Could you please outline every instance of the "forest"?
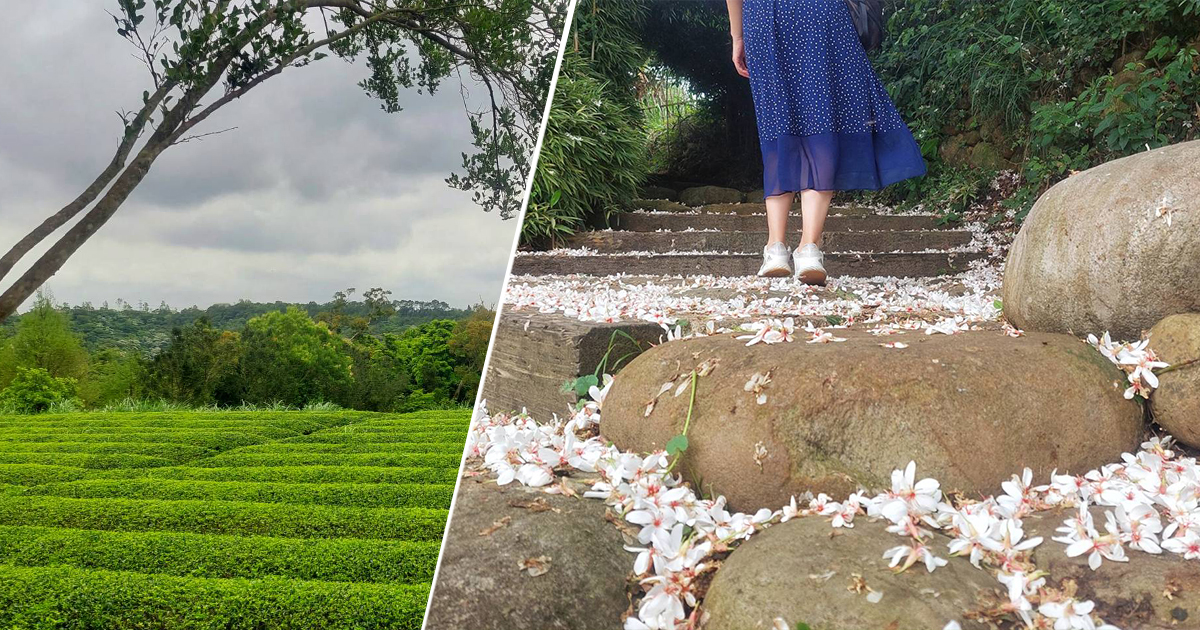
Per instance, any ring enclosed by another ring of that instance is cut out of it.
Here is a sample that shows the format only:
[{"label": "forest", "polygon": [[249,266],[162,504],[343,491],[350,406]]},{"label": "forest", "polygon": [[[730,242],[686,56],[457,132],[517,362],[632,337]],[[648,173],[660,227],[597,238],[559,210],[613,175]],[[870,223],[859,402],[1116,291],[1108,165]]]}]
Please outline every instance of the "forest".
[{"label": "forest", "polygon": [[6,322],[0,330],[0,412],[19,413],[128,408],[290,408],[337,407],[368,411],[400,412],[465,406],[474,401],[495,312],[482,305],[460,310],[439,301],[390,300],[390,292],[371,288],[356,301],[350,288],[326,304],[241,303],[179,310],[118,303],[118,308],[56,305],[49,294],[39,294],[31,310]]}]

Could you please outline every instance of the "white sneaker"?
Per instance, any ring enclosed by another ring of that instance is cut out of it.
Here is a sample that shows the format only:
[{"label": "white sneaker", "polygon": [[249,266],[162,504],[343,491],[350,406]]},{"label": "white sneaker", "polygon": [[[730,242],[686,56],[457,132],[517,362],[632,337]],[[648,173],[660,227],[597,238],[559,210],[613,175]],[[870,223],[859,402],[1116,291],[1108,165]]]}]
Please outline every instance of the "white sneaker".
[{"label": "white sneaker", "polygon": [[795,277],[806,284],[825,286],[827,279],[827,274],[823,264],[823,254],[817,245],[811,243],[796,249],[792,255],[795,271]]},{"label": "white sneaker", "polygon": [[758,277],[786,277],[792,275],[792,258],[788,247],[784,243],[778,242],[764,247],[763,254],[764,261],[758,273]]}]

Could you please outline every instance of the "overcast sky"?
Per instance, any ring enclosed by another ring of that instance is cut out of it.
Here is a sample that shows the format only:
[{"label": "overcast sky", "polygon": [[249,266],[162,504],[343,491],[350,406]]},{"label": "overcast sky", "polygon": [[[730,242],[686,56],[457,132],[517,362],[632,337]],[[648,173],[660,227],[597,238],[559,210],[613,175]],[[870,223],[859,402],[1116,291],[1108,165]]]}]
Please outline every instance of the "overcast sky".
[{"label": "overcast sky", "polygon": [[[469,128],[456,81],[448,82],[433,96],[411,92],[401,97],[406,111],[388,115],[356,83],[366,76],[365,67],[332,57],[308,67],[288,70],[209,118],[196,132],[238,127],[233,131],[168,149],[128,201],[47,285],[57,300],[72,303],[124,300],[181,307],[246,300],[325,301],[342,288],[389,288],[396,299],[439,299],[457,306],[497,300],[517,224],[474,207],[469,193],[450,189],[443,180],[460,165],[462,151],[471,151]],[[6,250],[41,220],[74,198],[110,160],[122,130],[115,111],[136,109],[150,79],[104,11],[115,7],[115,0],[56,0],[18,11],[0,25],[0,215],[0,248]]]}]

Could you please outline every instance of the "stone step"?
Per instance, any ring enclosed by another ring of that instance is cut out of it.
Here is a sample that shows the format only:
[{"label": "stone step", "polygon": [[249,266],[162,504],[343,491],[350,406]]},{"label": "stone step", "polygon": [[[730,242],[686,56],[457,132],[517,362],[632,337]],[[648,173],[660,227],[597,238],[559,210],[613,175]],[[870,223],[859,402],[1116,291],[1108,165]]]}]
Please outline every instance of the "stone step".
[{"label": "stone step", "polygon": [[[518,255],[513,262],[512,271],[513,275],[566,275],[570,274],[601,275],[629,274],[636,275],[690,275],[753,276],[761,265],[761,255],[749,254],[602,255],[581,256],[561,255]],[[826,256],[826,266],[831,276],[867,277],[882,276],[913,277],[928,277],[965,271],[970,261],[981,258],[983,254],[969,253],[884,253],[880,254],[830,254]]]},{"label": "stone step", "polygon": [[[596,231],[577,234],[568,241],[571,248],[587,247],[602,253],[691,251],[728,251],[738,253],[758,253],[767,241],[767,231],[745,232],[694,231],[684,232]],[[851,252],[918,252],[930,250],[947,250],[969,244],[973,234],[964,230],[906,230],[908,231],[826,232],[821,243],[822,249],[828,253]]]},{"label": "stone step", "polygon": [[[695,214],[673,213],[635,213],[617,214],[613,219],[613,228],[628,231],[651,232],[661,230],[676,231],[713,229],[727,232],[742,231],[761,231],[765,226],[765,216],[750,216],[727,213],[701,213]],[[897,231],[946,229],[944,225],[939,225],[937,217],[925,215],[899,216],[870,214],[857,216],[831,215],[826,219],[825,232],[854,231],[862,232],[875,231]],[[797,214],[789,224],[791,231],[799,232],[802,224]]]},{"label": "stone step", "polygon": [[563,391],[563,385],[585,375],[593,374],[603,361],[603,372],[614,373],[627,362],[659,341],[664,332],[659,325],[643,322],[607,323],[585,322],[559,315],[525,311],[510,311],[506,307],[501,314],[484,381],[483,396],[492,412],[514,412],[525,408],[540,421],[546,421],[556,414],[562,417],[578,398],[573,391]]}]

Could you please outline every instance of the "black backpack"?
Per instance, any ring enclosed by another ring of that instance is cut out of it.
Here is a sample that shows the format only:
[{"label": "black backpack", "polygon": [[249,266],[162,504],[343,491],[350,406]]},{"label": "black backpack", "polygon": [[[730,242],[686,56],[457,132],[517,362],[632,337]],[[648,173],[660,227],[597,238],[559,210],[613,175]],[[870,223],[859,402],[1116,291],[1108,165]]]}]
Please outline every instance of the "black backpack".
[{"label": "black backpack", "polygon": [[846,0],[850,10],[858,35],[865,49],[869,52],[878,49],[881,45],[885,34],[884,27],[882,0]]}]

